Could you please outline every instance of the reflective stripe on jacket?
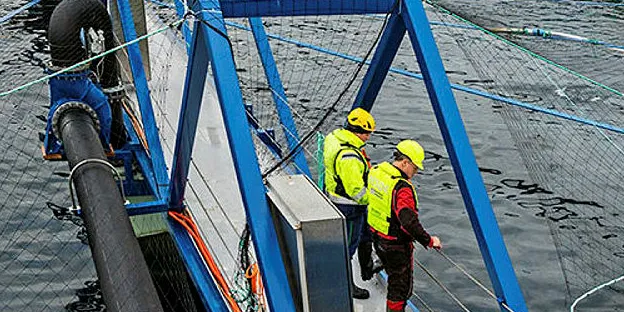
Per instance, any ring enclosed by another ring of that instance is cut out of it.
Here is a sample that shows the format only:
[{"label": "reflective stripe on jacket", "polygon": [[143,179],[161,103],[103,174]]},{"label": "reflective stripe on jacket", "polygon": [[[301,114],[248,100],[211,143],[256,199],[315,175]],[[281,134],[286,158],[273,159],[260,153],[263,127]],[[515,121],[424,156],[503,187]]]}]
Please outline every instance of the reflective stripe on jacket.
[{"label": "reflective stripe on jacket", "polygon": [[403,177],[400,171],[394,166],[386,161],[373,167],[370,171],[368,180],[369,196],[368,214],[367,221],[371,228],[389,239],[398,239],[401,229],[401,225],[399,220],[397,214],[393,212],[393,197],[395,188],[400,181],[405,181],[412,189],[414,197],[415,209],[417,210],[418,201],[415,189],[411,183]]},{"label": "reflective stripe on jacket", "polygon": [[332,202],[339,204],[368,205],[367,178],[369,169],[367,164],[366,159],[360,150],[364,146],[364,142],[353,133],[344,129],[336,129],[326,137],[324,145],[325,185],[325,190]]}]

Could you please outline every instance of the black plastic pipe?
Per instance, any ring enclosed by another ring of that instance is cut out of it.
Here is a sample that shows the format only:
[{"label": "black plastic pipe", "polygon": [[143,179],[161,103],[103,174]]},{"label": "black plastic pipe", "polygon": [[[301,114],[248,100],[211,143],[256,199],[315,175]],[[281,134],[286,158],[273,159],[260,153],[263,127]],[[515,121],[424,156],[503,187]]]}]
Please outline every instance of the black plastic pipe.
[{"label": "black plastic pipe", "polygon": [[[80,62],[91,56],[85,47],[81,38],[88,36],[89,29],[96,31],[102,31],[104,48],[106,51],[114,48],[115,44],[112,23],[106,8],[100,0],[64,0],[56,6],[51,16],[48,31],[48,40],[50,45],[51,63],[55,68],[65,68]],[[90,68],[98,77],[99,82],[104,90],[117,88],[120,84],[119,75],[119,66],[116,59],[115,52],[91,63]],[[122,114],[122,105],[120,101],[110,100],[110,105],[113,118],[111,128],[111,143],[114,148],[121,148],[126,142],[126,134]]]},{"label": "black plastic pipe", "polygon": [[[101,163],[87,163],[77,168],[73,175],[73,181],[87,232],[90,245],[107,311],[111,312],[154,311],[163,311],[158,295],[125,208],[121,194],[110,168]],[[92,117],[83,109],[70,109],[62,113],[59,119],[59,136],[63,142],[67,159],[71,169],[84,160],[91,159],[106,160]]]},{"label": "black plastic pipe", "polygon": [[[51,16],[48,31],[48,40],[50,45],[51,61],[52,65],[64,68],[82,61],[88,58],[88,52],[85,48],[81,39],[81,34],[86,36],[90,27],[95,31],[101,30],[104,38],[104,49],[109,50],[115,47],[112,25],[109,15],[104,5],[98,0],[63,0],[54,10]],[[94,61],[91,65],[91,69],[98,74],[101,85],[105,89],[119,86],[119,68],[114,53],[106,56],[101,60]]]}]

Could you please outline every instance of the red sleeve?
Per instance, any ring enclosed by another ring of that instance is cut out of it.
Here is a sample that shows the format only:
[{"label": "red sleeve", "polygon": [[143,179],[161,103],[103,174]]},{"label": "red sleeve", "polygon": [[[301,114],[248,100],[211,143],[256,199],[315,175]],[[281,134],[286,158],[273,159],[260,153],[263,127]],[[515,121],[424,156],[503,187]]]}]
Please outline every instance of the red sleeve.
[{"label": "red sleeve", "polygon": [[416,205],[411,187],[402,187],[396,191],[396,199],[395,212],[401,225],[401,230],[413,240],[417,241],[427,248],[431,241],[430,236],[419,222],[418,213],[416,209]]}]

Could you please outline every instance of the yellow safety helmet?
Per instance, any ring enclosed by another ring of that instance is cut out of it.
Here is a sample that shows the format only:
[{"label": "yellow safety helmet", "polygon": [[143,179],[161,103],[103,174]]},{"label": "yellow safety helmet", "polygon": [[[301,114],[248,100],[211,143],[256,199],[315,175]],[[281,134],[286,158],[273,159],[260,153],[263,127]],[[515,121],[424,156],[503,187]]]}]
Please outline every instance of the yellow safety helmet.
[{"label": "yellow safety helmet", "polygon": [[349,113],[347,117],[347,122],[350,127],[347,128],[351,130],[356,130],[355,132],[359,132],[357,130],[361,130],[360,132],[365,132],[369,133],[375,131],[375,121],[371,114],[365,110],[361,108],[356,108]]},{"label": "yellow safety helmet", "polygon": [[404,140],[397,144],[396,149],[401,153],[409,158],[419,169],[424,170],[422,163],[425,157],[424,150],[420,144],[413,140]]}]

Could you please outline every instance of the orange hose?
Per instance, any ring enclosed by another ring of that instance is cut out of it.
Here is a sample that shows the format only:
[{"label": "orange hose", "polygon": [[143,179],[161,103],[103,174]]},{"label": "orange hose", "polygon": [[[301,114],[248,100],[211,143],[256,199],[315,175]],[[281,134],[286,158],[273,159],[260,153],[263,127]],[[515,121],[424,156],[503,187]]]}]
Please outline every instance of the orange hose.
[{"label": "orange hose", "polygon": [[229,304],[233,312],[242,312],[235,300],[231,295],[229,287],[221,272],[216,264],[203,240],[202,240],[198,230],[195,224],[191,218],[181,213],[170,211],[168,215],[182,225],[193,239],[201,254],[209,268],[212,274]]},{"label": "orange hose", "polygon": [[129,117],[134,128],[137,134],[139,140],[149,157],[150,152],[145,133],[139,122],[137,118],[134,114],[132,110],[128,107],[126,101],[122,101],[122,104],[124,109]]}]

